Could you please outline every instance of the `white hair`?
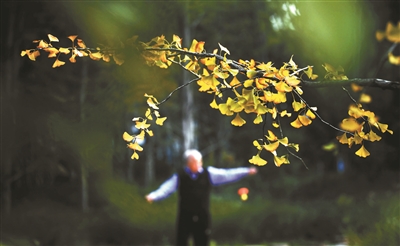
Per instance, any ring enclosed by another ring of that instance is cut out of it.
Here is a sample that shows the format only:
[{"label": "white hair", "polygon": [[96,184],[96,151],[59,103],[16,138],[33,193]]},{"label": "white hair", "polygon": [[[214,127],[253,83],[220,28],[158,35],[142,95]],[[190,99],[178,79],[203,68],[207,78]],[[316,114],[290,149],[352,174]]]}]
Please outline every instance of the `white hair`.
[{"label": "white hair", "polygon": [[189,149],[185,151],[183,156],[185,161],[187,161],[190,156],[192,156],[197,160],[202,160],[202,155],[198,150],[194,149]]}]

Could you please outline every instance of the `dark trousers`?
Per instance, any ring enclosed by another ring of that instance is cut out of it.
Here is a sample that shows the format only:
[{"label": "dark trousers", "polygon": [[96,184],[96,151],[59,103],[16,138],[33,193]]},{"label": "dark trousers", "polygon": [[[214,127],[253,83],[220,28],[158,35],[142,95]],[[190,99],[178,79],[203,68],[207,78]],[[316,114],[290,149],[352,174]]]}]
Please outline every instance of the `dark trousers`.
[{"label": "dark trousers", "polygon": [[211,230],[210,229],[210,217],[209,213],[197,213],[197,214],[186,212],[181,211],[178,215],[177,222],[177,233],[176,246],[184,246],[188,245],[189,237],[191,236],[193,237],[194,245],[199,246],[209,246],[209,238]]}]

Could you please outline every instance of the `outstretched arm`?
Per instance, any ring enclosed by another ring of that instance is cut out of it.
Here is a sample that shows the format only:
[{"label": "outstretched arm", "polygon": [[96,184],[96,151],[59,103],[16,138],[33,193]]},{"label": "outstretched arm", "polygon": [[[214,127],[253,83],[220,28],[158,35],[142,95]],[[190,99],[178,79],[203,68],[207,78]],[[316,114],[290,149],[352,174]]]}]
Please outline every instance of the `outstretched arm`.
[{"label": "outstretched arm", "polygon": [[160,186],[158,189],[145,196],[145,197],[148,202],[158,201],[166,198],[174,192],[176,191],[178,183],[178,178],[177,174],[174,174],[172,177],[167,180],[162,184]]},{"label": "outstretched arm", "polygon": [[225,169],[218,168],[212,167],[208,167],[208,170],[210,174],[210,179],[212,184],[216,186],[217,185],[219,185],[236,181],[246,176],[256,174],[258,170],[254,167],[249,167],[251,168],[244,167]]}]

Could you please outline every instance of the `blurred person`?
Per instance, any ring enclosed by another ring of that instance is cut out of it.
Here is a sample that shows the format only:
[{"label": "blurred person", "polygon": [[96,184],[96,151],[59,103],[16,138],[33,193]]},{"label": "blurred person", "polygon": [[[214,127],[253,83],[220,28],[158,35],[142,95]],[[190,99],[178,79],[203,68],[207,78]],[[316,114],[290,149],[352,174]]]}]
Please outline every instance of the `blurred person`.
[{"label": "blurred person", "polygon": [[162,184],[158,189],[145,196],[146,200],[150,203],[154,201],[158,201],[166,198],[174,192],[178,191],[177,235],[176,240],[176,245],[188,245],[189,236],[192,236],[195,245],[209,245],[209,239],[211,222],[210,205],[210,195],[211,187],[223,184],[237,181],[246,176],[256,174],[258,170],[254,167],[243,167],[226,169],[211,167],[203,168],[202,155],[198,150],[190,149],[185,151],[184,156],[185,166]]}]

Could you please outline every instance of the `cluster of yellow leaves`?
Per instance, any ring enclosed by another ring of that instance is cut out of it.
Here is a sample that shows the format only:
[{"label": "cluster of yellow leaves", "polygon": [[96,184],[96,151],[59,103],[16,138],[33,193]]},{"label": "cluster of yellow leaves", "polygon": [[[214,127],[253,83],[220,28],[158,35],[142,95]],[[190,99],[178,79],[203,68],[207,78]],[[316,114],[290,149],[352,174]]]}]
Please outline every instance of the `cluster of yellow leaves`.
[{"label": "cluster of yellow leaves", "polygon": [[[386,38],[389,41],[395,43],[400,43],[400,20],[397,25],[398,26],[396,26],[390,22],[387,23],[385,31],[378,30],[376,33],[376,37],[378,41],[381,41]],[[400,65],[400,56],[396,56],[390,51],[388,54],[388,58],[390,63],[396,65]]]},{"label": "cluster of yellow leaves", "polygon": [[[240,114],[255,114],[253,124],[261,124],[266,114],[270,114],[273,120],[271,124],[275,128],[282,130],[280,124],[280,117],[290,117],[294,114],[294,120],[290,123],[292,127],[297,128],[310,125],[316,117],[317,108],[309,106],[303,99],[301,85],[302,76],[306,75],[310,80],[319,77],[313,73],[311,65],[300,69],[291,56],[290,61],[277,68],[271,62],[265,63],[253,61],[242,60],[234,61],[227,58],[230,53],[227,48],[219,44],[220,52],[217,48],[211,53],[206,53],[204,48],[205,42],[193,40],[189,49],[181,47],[181,39],[174,34],[172,42],[168,42],[164,36],[157,37],[142,45],[145,51],[143,56],[149,65],[154,65],[167,69],[172,63],[176,63],[198,77],[197,83],[200,91],[215,95],[210,105],[214,109],[220,110],[221,115],[232,116],[231,124],[239,127],[245,125],[246,121]],[[248,161],[256,165],[264,165],[268,162],[260,157],[261,150],[265,150],[273,155],[275,165],[279,167],[283,164],[289,164],[288,154],[279,156],[276,151],[279,146],[290,147],[296,151],[300,150],[298,144],[289,143],[287,137],[278,138],[268,129],[269,135],[262,139],[254,141],[254,145],[259,152]],[[342,67],[335,68],[326,62],[323,66],[327,72],[325,78],[332,80],[346,80],[347,78]],[[292,110],[278,110],[278,104],[288,103],[287,95],[292,95]],[[232,93],[227,95],[227,91]]]},{"label": "cluster of yellow leaves", "polygon": [[162,126],[167,117],[161,117],[160,115],[158,106],[159,102],[154,96],[145,94],[147,101],[148,107],[145,113],[145,117],[136,117],[131,120],[135,122],[135,127],[139,130],[139,134],[135,135],[131,135],[124,131],[122,138],[127,142],[128,142],[127,147],[133,150],[132,159],[139,159],[139,154],[136,152],[140,152],[144,149],[140,146],[139,141],[144,140],[146,133],[150,138],[154,135],[152,130],[149,129],[151,125],[148,121],[155,121],[156,124]]},{"label": "cluster of yellow leaves", "polygon": [[290,147],[297,151],[299,150],[299,145],[297,144],[289,143],[288,138],[284,137],[280,139],[270,130],[268,130],[268,135],[265,135],[265,141],[263,138],[261,141],[262,143],[260,144],[259,140],[255,140],[254,139],[253,144],[257,149],[258,150],[257,154],[252,157],[249,161],[251,163],[255,165],[262,166],[267,164],[267,161],[263,159],[260,157],[260,153],[264,150],[265,150],[273,154],[274,158],[274,162],[277,167],[279,167],[283,164],[290,164],[287,153],[286,155],[278,156],[277,152],[276,151],[280,145],[287,147]]},{"label": "cluster of yellow leaves", "polygon": [[346,132],[336,138],[341,144],[347,144],[350,148],[353,144],[357,145],[361,145],[361,148],[356,151],[355,154],[361,157],[366,157],[370,155],[368,151],[364,146],[364,141],[368,141],[372,142],[381,140],[381,137],[377,133],[373,131],[373,127],[382,133],[387,132],[393,135],[393,132],[388,129],[388,125],[379,122],[377,117],[372,111],[364,110],[361,104],[353,104],[349,106],[348,114],[350,117],[343,119],[339,126]]},{"label": "cluster of yellow leaves", "polygon": [[[29,49],[21,51],[21,56],[27,55],[30,60],[35,61],[38,56],[40,56],[40,51],[42,50],[49,53],[48,58],[57,58],[53,64],[53,68],[59,67],[65,64],[65,62],[59,59],[61,54],[65,54],[66,55],[71,53],[69,60],[72,63],[76,63],[76,57],[89,57],[93,60],[102,60],[106,62],[109,62],[111,58],[109,57],[113,57],[114,61],[119,65],[123,64],[124,60],[122,54],[118,53],[115,49],[111,50],[96,48],[97,49],[88,48],[82,39],[78,39],[76,34],[67,37],[72,41],[72,46],[67,48],[61,47],[56,48],[52,44],[52,42],[59,42],[58,38],[50,34],[48,34],[49,41],[41,40],[34,40],[33,43],[37,43],[36,49]],[[131,43],[136,40],[137,36],[135,36],[127,40],[127,43]]]},{"label": "cluster of yellow leaves", "polygon": [[[197,77],[197,82],[200,92],[205,92],[213,95],[213,99],[210,104],[211,108],[219,110],[222,115],[232,116],[231,124],[239,127],[246,124],[246,120],[242,118],[241,114],[255,114],[253,124],[261,124],[265,115],[270,114],[272,119],[271,125],[275,128],[279,128],[282,136],[278,139],[270,129],[265,137],[252,142],[259,152],[248,161],[255,165],[264,165],[268,162],[260,157],[260,153],[265,150],[273,155],[275,165],[289,164],[288,154],[279,156],[277,150],[279,146],[283,146],[291,154],[288,148],[299,151],[299,144],[289,143],[287,136],[283,136],[280,120],[283,117],[292,117],[293,113],[295,118],[290,124],[294,129],[310,125],[317,116],[317,108],[309,106],[301,96],[303,92],[301,88],[302,76],[304,75],[313,80],[317,78],[311,66],[301,68],[294,62],[292,57],[279,68],[274,66],[272,62],[263,63],[252,60],[241,60],[236,61],[226,58],[231,53],[227,48],[218,43],[219,49],[214,49],[211,53],[207,53],[204,47],[206,42],[193,39],[189,49],[182,46],[182,38],[173,34],[171,42],[166,39],[164,35],[151,39],[148,43],[140,42],[136,43],[137,36],[133,36],[124,43],[120,42],[118,47],[93,49],[86,47],[85,43],[75,35],[67,37],[72,41],[72,46],[68,48],[55,48],[51,42],[59,42],[58,37],[48,34],[49,41],[39,40],[33,42],[38,44],[35,49],[29,49],[21,52],[21,57],[26,55],[34,62],[42,50],[49,53],[48,58],[56,58],[52,68],[63,66],[66,62],[59,60],[60,54],[72,54],[68,61],[75,63],[77,57],[89,56],[92,60],[101,60],[109,62],[112,56],[117,65],[124,64],[124,56],[117,50],[129,46],[139,47],[142,56],[148,65],[155,66],[166,69],[173,64],[177,64]],[[388,126],[379,122],[373,112],[364,110],[360,104],[349,106],[349,118],[344,119],[340,125],[345,133],[338,138],[339,142],[351,146],[355,144],[363,145],[355,154],[364,158],[369,155],[368,151],[364,148],[363,141],[379,141],[380,137],[372,130],[372,126],[383,132],[393,133]],[[146,95],[148,107],[144,117],[137,117],[133,119],[136,128],[140,131],[138,135],[123,134],[123,139],[128,142],[127,146],[134,151],[131,159],[139,159],[138,153],[144,149],[139,145],[139,140],[143,140],[146,134],[153,137],[153,133],[149,128],[154,118],[157,125],[162,125],[167,117],[160,117],[157,99],[153,95]],[[378,41],[387,38],[390,42],[400,42],[400,21],[397,28],[389,22],[385,32],[377,32]],[[333,80],[347,80],[343,67],[336,68],[326,62],[323,66],[327,73],[324,79]],[[292,110],[279,110],[279,104],[285,104],[288,100],[288,95],[292,97]],[[369,95],[361,94],[359,103],[369,103],[371,99]],[[400,58],[390,53],[389,60],[394,64],[400,64]],[[353,90],[361,90],[357,85],[352,85]]]}]

